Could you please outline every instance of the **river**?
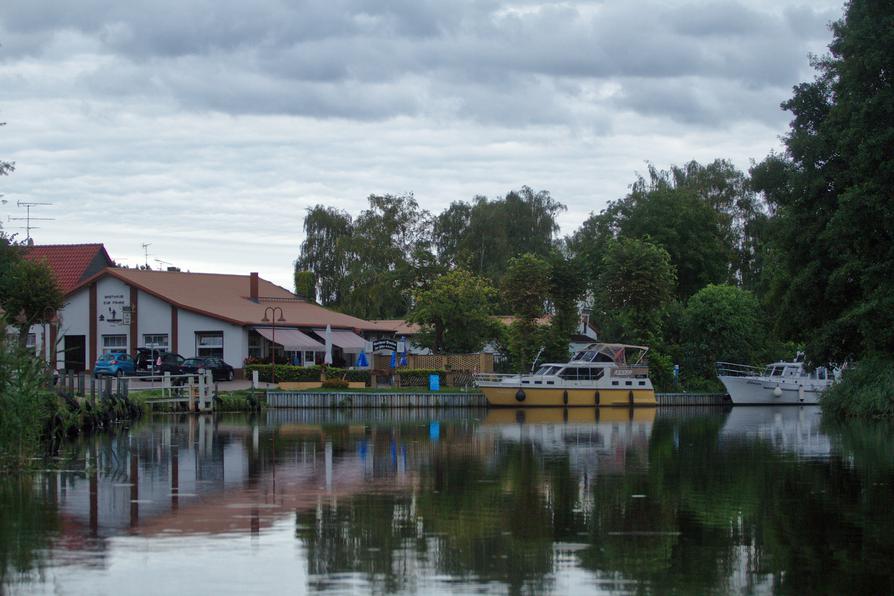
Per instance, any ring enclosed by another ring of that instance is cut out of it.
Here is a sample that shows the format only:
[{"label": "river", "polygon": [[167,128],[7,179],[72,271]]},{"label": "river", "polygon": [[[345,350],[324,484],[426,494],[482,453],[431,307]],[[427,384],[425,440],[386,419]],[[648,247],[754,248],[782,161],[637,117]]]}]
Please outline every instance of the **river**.
[{"label": "river", "polygon": [[424,593],[572,594],[587,593],[894,593],[894,450],[889,423],[830,424],[815,407],[741,407],[728,409],[364,411],[270,410],[255,416],[155,416],[128,428],[71,442],[42,470],[26,476],[0,478],[0,592],[69,594]]}]

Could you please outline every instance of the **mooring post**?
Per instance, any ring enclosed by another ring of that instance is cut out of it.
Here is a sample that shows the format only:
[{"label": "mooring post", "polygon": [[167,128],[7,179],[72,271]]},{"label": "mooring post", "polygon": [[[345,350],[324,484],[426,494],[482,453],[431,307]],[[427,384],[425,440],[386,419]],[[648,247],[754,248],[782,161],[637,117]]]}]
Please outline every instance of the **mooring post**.
[{"label": "mooring post", "polygon": [[204,404],[205,382],[205,376],[200,372],[198,375],[198,406],[200,410],[203,409]]},{"label": "mooring post", "polygon": [[193,376],[189,376],[187,385],[188,389],[188,409],[191,413],[195,408],[195,381]]},{"label": "mooring post", "polygon": [[97,405],[96,404],[96,396],[95,377],[91,374],[89,379],[90,399],[93,406]]}]

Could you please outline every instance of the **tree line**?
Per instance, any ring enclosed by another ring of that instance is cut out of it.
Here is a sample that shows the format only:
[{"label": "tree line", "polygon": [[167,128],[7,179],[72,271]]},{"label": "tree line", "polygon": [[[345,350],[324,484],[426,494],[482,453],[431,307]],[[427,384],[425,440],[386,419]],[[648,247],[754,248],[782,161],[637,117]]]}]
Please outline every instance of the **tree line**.
[{"label": "tree line", "polygon": [[[493,340],[503,345],[518,369],[527,366],[539,346],[551,357],[561,357],[582,303],[591,310],[590,319],[605,340],[645,343],[653,347],[651,365],[659,383],[670,384],[671,363],[679,364],[689,385],[710,384],[717,359],[759,364],[805,347],[812,362],[842,362],[874,354],[894,354],[894,91],[892,87],[894,28],[892,2],[853,1],[846,5],[844,18],[832,25],[833,40],[825,57],[813,59],[816,79],[797,85],[782,108],[793,114],[782,155],[772,153],[743,172],[726,159],[656,168],[633,180],[627,194],[591,216],[570,234],[560,237],[557,217],[566,207],[547,191],[523,187],[500,197],[456,201],[438,215],[422,209],[413,195],[370,195],[369,208],[356,215],[320,205],[308,210],[296,268],[296,291],[331,307],[367,319],[405,318],[423,325],[421,341],[439,351],[473,349]],[[508,331],[489,322],[496,313],[515,317]]]}]

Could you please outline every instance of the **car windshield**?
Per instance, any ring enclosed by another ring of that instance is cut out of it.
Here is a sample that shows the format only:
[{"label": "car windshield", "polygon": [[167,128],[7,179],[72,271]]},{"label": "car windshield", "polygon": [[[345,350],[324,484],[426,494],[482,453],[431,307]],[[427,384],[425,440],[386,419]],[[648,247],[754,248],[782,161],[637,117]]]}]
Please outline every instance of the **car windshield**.
[{"label": "car windshield", "polygon": [[184,362],[184,366],[190,367],[191,366],[200,367],[204,365],[204,361],[202,359],[192,358],[193,359],[188,359]]}]

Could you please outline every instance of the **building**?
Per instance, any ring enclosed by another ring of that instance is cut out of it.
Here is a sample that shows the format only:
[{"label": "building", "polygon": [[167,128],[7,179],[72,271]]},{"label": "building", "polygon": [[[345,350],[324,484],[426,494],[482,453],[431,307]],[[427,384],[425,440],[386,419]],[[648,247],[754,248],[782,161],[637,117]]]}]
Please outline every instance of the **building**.
[{"label": "building", "polygon": [[330,310],[296,296],[286,289],[260,278],[257,273],[237,275],[144,270],[107,267],[80,282],[66,294],[66,303],[59,315],[55,331],[57,335],[55,361],[57,367],[68,370],[89,370],[99,355],[112,351],[136,352],[141,346],[179,353],[185,357],[221,357],[240,371],[248,357],[266,361],[272,352],[294,364],[306,365],[323,363],[327,334],[332,343],[333,365],[352,366],[360,352],[369,349],[365,335],[377,332],[377,328],[368,321]]}]

